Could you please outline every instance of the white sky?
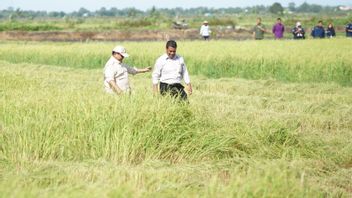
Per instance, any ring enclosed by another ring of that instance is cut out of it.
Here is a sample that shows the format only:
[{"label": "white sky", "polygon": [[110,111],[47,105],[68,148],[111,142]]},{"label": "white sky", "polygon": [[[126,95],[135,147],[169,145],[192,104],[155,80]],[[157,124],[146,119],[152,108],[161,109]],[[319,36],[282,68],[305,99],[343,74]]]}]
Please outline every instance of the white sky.
[{"label": "white sky", "polygon": [[7,9],[8,7],[19,8],[23,10],[46,11],[62,11],[69,12],[76,11],[80,8],[83,7],[91,11],[95,11],[103,7],[108,8],[115,7],[119,9],[134,7],[141,10],[146,10],[154,6],[158,8],[171,8],[180,7],[184,8],[201,7],[217,8],[236,7],[243,7],[257,5],[270,5],[276,2],[280,2],[283,6],[287,6],[289,2],[295,2],[296,6],[306,2],[310,4],[329,5],[333,6],[338,5],[352,5],[352,0],[285,0],[281,1],[275,0],[268,0],[264,1],[256,0],[196,0],[55,0],[57,1],[49,0],[0,0],[0,10]]}]

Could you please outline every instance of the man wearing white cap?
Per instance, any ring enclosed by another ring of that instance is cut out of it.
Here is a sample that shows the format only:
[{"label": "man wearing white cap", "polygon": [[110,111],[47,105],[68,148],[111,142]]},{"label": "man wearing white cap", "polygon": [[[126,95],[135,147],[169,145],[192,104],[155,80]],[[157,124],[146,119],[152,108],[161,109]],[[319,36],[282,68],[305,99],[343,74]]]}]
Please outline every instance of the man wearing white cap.
[{"label": "man wearing white cap", "polygon": [[297,22],[296,25],[291,31],[293,35],[293,38],[296,39],[305,39],[305,31],[300,22]]},{"label": "man wearing white cap", "polygon": [[211,33],[210,28],[208,24],[208,21],[204,21],[202,27],[201,25],[200,34],[202,36],[204,40],[209,40],[210,34]]},{"label": "man wearing white cap", "polygon": [[147,72],[151,71],[151,67],[147,67],[143,69],[139,69],[135,67],[131,67],[123,63],[122,63],[124,58],[129,56],[126,50],[123,46],[116,46],[112,51],[112,55],[110,59],[108,60],[104,68],[104,84],[105,90],[109,93],[113,93],[120,94],[128,92],[130,92],[130,87],[128,79],[128,74],[134,74]]}]

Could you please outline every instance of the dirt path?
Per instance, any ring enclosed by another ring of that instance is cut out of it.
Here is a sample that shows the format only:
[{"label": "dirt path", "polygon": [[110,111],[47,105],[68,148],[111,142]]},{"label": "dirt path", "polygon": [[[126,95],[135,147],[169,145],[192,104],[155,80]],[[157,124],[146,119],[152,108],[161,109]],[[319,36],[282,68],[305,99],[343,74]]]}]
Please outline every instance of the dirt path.
[{"label": "dirt path", "polygon": [[[0,32],[0,40],[9,40],[42,41],[164,41],[169,39],[184,40],[196,40],[201,38],[197,29],[189,29],[185,30],[174,30],[160,31],[156,30],[130,31],[121,31],[99,32],[26,32],[18,31],[4,32]],[[250,38],[251,34],[245,31],[227,30],[219,30],[214,32],[213,31],[212,39],[226,39],[241,40]]]}]

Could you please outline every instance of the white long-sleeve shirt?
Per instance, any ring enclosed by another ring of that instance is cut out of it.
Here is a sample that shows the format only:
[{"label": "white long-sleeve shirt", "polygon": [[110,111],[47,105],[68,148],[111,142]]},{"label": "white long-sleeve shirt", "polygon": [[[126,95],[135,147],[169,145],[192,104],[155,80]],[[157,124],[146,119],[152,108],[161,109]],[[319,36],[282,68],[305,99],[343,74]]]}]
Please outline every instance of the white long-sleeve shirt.
[{"label": "white long-sleeve shirt", "polygon": [[113,91],[110,86],[109,82],[112,80],[115,81],[115,82],[120,89],[125,92],[130,90],[130,87],[128,78],[128,74],[133,74],[133,75],[137,73],[137,69],[129,66],[123,63],[122,63],[112,56],[108,61],[105,66],[104,69],[104,84],[105,90],[109,93],[113,93]]},{"label": "white long-sleeve shirt", "polygon": [[200,30],[200,34],[203,36],[209,36],[211,31],[210,30],[209,25],[205,26],[207,25],[202,25]]},{"label": "white long-sleeve shirt", "polygon": [[163,54],[165,55],[160,56],[156,61],[152,75],[152,82],[154,85],[158,84],[159,80],[164,83],[171,84],[177,83],[181,83],[182,79],[183,79],[186,84],[190,84],[190,79],[187,68],[184,61],[183,57],[177,55],[172,59],[169,58],[167,54]]}]

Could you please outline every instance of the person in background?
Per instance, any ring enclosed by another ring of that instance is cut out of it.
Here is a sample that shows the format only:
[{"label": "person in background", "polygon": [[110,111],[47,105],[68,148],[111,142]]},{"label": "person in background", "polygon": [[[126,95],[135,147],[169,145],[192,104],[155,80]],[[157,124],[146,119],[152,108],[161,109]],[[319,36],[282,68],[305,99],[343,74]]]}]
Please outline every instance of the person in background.
[{"label": "person in background", "polygon": [[326,31],[326,36],[329,38],[337,37],[336,36],[335,30],[332,23],[329,23],[327,28]]},{"label": "person in background", "polygon": [[352,21],[348,24],[347,24],[345,29],[346,33],[346,37],[352,38]]},{"label": "person in background", "polygon": [[178,97],[182,100],[187,101],[187,94],[184,89],[184,86],[180,83],[183,79],[188,88],[188,93],[192,95],[192,88],[187,68],[184,60],[182,56],[176,54],[177,47],[177,43],[173,40],[169,40],[166,44],[166,53],[159,57],[156,61],[152,75],[152,79],[153,89],[154,93],[158,93],[158,84],[160,80],[159,89],[161,95],[169,94],[174,97]]},{"label": "person in background", "polygon": [[291,32],[292,32],[294,40],[295,39],[305,39],[305,31],[300,22],[297,22],[295,27],[293,28],[292,28]]},{"label": "person in background", "polygon": [[266,30],[264,24],[263,26],[261,18],[257,18],[257,22],[255,26],[254,26],[252,30],[253,32],[253,38],[256,40],[263,40],[264,38],[264,33],[268,31]]},{"label": "person in background", "polygon": [[283,37],[283,36],[285,29],[284,25],[282,23],[281,18],[277,18],[277,23],[273,26],[272,31],[272,32],[274,35],[276,39],[282,39]]},{"label": "person in background", "polygon": [[115,93],[119,95],[125,93],[130,93],[130,87],[128,78],[128,74],[135,74],[147,72],[151,71],[151,67],[147,67],[143,69],[138,69],[134,67],[131,67],[123,63],[123,59],[128,57],[129,56],[126,51],[126,49],[122,46],[116,46],[112,51],[112,55],[110,58],[107,62],[104,68],[104,86],[107,93],[111,93],[111,94]]},{"label": "person in background", "polygon": [[325,31],[323,26],[323,22],[321,21],[319,21],[317,25],[318,26],[316,26],[312,29],[311,36],[314,38],[325,38]]},{"label": "person in background", "polygon": [[209,40],[210,35],[211,31],[209,25],[208,26],[208,21],[204,21],[203,24],[200,29],[200,35],[202,36],[204,40]]}]

